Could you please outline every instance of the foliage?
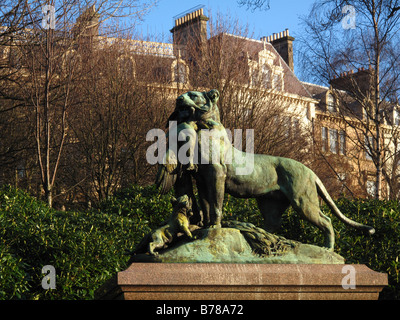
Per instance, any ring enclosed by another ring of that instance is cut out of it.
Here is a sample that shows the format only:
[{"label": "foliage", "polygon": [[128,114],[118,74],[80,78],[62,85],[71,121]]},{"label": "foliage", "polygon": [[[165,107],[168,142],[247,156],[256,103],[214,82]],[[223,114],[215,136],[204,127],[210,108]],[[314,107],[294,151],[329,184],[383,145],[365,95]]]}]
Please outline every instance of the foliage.
[{"label": "foliage", "polygon": [[[399,265],[400,247],[400,203],[396,201],[362,200],[350,200],[342,198],[336,201],[337,205],[341,212],[351,219],[374,227],[376,231],[374,235],[366,235],[344,224],[335,217],[326,206],[322,206],[322,211],[331,218],[335,233],[336,240],[335,251],[346,259],[346,263],[353,264],[365,264],[374,271],[388,273],[389,281],[389,286],[384,288],[380,296],[381,299],[400,299]],[[278,234],[288,239],[299,241],[303,243],[316,244],[322,246],[324,240],[322,232],[308,222],[303,220],[290,208],[283,217],[282,226]],[[254,199],[238,199],[228,196],[225,202],[225,215],[245,222],[249,222],[261,227],[263,226],[263,221]]]},{"label": "foliage", "polygon": [[[135,186],[118,192],[100,204],[99,209],[82,212],[64,212],[56,211],[20,190],[4,185],[0,190],[0,299],[93,299],[95,290],[115,273],[126,268],[129,257],[125,252],[134,248],[146,233],[166,219],[171,210],[170,195],[160,196],[153,187],[143,187]],[[349,218],[375,227],[376,235],[366,236],[353,229],[346,226],[331,214],[327,208],[323,206],[323,211],[331,217],[336,233],[336,244],[335,251],[346,258],[346,263],[358,263],[365,264],[373,270],[388,273],[389,277],[389,286],[384,289],[380,297],[384,299],[400,299],[399,273],[400,211],[400,204],[394,201],[358,200],[340,199],[337,203],[341,211]],[[322,245],[323,241],[322,233],[289,209],[283,218],[282,227],[278,234],[290,239],[313,244]],[[262,227],[263,221],[254,199],[236,199],[227,195],[224,208],[225,219],[249,222]],[[41,272],[43,265],[53,265],[56,270],[56,290],[44,290],[41,286],[41,281],[44,276]]]},{"label": "foliage", "polygon": [[[120,193],[102,204],[102,210],[93,210],[86,212],[62,212],[51,209],[45,203],[41,202],[21,191],[5,185],[0,191],[0,299],[93,299],[94,291],[116,272],[125,269],[129,256],[125,254],[125,250],[132,250],[137,243],[150,229],[150,222],[155,225],[162,220],[169,204],[167,197],[158,197],[152,188],[135,187]],[[53,265],[56,270],[56,290],[45,290],[40,286],[44,276],[41,271],[44,265]],[[152,217],[155,211],[157,216]]]}]

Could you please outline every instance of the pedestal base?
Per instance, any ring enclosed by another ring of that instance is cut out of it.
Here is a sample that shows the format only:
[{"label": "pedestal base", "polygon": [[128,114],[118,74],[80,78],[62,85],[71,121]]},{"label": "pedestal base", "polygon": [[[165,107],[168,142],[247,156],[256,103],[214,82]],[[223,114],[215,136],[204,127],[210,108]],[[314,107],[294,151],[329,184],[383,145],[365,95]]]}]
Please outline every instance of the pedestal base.
[{"label": "pedestal base", "polygon": [[[148,263],[132,263],[129,268],[117,274],[96,292],[97,299],[150,300],[374,300],[378,299],[379,293],[388,283],[387,274],[375,272],[364,265],[327,265],[305,264],[200,264]],[[343,267],[352,266],[347,269]]]}]

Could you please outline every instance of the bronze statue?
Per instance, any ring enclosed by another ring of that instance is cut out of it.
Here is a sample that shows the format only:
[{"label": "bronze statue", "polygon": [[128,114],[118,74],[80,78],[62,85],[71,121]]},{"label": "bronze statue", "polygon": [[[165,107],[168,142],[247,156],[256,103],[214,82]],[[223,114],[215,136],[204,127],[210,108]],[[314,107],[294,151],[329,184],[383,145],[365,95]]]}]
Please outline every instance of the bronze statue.
[{"label": "bronze statue", "polygon": [[[353,221],[342,214],[315,173],[304,165],[294,160],[285,158],[259,154],[250,155],[238,150],[228,143],[225,130],[220,122],[217,103],[219,96],[218,91],[214,89],[209,92],[188,92],[178,97],[175,110],[170,119],[176,120],[178,124],[178,132],[188,128],[197,134],[197,140],[199,147],[195,150],[198,154],[198,159],[204,160],[201,153],[201,137],[205,132],[199,128],[212,129],[222,135],[218,137],[222,142],[217,152],[219,156],[217,163],[211,159],[205,164],[201,160],[194,171],[192,162],[188,171],[180,164],[171,165],[167,163],[160,166],[157,179],[157,183],[162,193],[168,192],[174,186],[176,196],[188,195],[192,199],[194,206],[194,223],[211,227],[221,227],[222,209],[225,192],[239,198],[256,198],[260,210],[264,218],[265,230],[269,232],[275,232],[281,224],[281,217],[290,204],[299,215],[323,231],[325,235],[325,246],[332,251],[334,247],[334,231],[330,220],[319,208],[318,195],[322,198],[337,217],[349,226],[363,230],[371,234],[375,232],[374,228]],[[196,183],[203,216],[195,203],[192,182],[192,176]],[[248,157],[252,160],[251,169],[238,174],[238,169],[243,168],[243,161]],[[191,132],[192,138],[196,136]],[[229,155],[229,161],[225,161]]]},{"label": "bronze statue", "polygon": [[133,253],[134,254],[145,252],[147,252],[153,255],[158,255],[157,249],[158,250],[165,248],[175,240],[179,233],[184,233],[188,238],[193,239],[192,233],[189,228],[189,218],[192,214],[191,206],[191,202],[188,197],[185,195],[178,198],[179,199],[172,198],[171,203],[172,203],[173,211],[167,222],[160,227],[146,235],[137,247]]}]

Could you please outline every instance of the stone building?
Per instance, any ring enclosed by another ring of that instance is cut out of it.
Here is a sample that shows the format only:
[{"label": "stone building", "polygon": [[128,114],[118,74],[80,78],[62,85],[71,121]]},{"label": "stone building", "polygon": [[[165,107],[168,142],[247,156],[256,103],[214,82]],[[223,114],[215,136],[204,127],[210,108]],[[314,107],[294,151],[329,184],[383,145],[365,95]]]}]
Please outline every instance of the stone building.
[{"label": "stone building", "polygon": [[[144,86],[155,88],[162,88],[166,95],[164,99],[174,100],[179,94],[191,90],[209,90],[215,88],[221,90],[221,111],[225,119],[232,127],[241,128],[241,124],[236,121],[236,113],[244,115],[243,119],[262,117],[263,109],[267,110],[273,102],[276,106],[271,122],[265,122],[264,131],[258,132],[260,143],[266,143],[269,138],[262,139],[266,132],[282,138],[292,153],[282,153],[303,162],[314,170],[323,181],[332,195],[337,196],[343,194],[356,197],[374,196],[374,187],[375,167],[368,151],[368,142],[360,143],[359,137],[363,127],[356,121],[363,121],[365,111],[346,92],[346,87],[353,85],[364,95],[370,88],[371,71],[363,69],[356,72],[351,72],[331,81],[330,86],[321,86],[300,81],[294,73],[293,45],[295,40],[290,34],[288,29],[260,39],[245,38],[222,31],[209,34],[209,19],[201,8],[177,17],[171,30],[173,43],[164,43],[99,36],[98,16],[92,6],[79,18],[72,34],[81,33],[88,46],[101,50],[114,44],[126,48],[115,58],[118,68],[134,78]],[[385,123],[382,127],[385,143],[389,146],[386,151],[395,155],[397,146],[393,128],[399,124],[400,114],[392,107],[388,106],[384,114]],[[384,177],[394,180],[390,190],[387,183],[383,182],[383,196],[387,197],[389,193],[397,190],[395,158],[385,163]],[[3,61],[11,52],[4,47],[1,52]],[[274,127],[267,128],[278,117],[285,118]],[[79,51],[72,48],[65,55],[80,55]],[[259,113],[253,114],[251,108],[259,104]],[[303,145],[299,144],[299,135],[306,137]],[[235,101],[228,99],[234,90],[236,94]],[[212,74],[217,74],[218,82],[210,80]],[[351,107],[345,110],[342,106],[344,102]],[[242,109],[231,109],[236,104],[240,105]],[[23,171],[19,165],[16,176]],[[260,94],[259,100],[250,100]],[[276,153],[281,156],[280,150],[275,147]],[[78,28],[85,28],[84,33],[80,32]],[[248,105],[242,101],[251,101]]]},{"label": "stone building", "polygon": [[[356,72],[352,70],[341,74],[330,81],[330,86],[321,86],[308,83],[304,83],[308,90],[318,102],[316,105],[314,133],[314,156],[321,162],[329,163],[329,170],[332,174],[331,178],[324,178],[332,184],[336,184],[344,194],[348,194],[355,197],[372,198],[376,196],[376,163],[375,145],[378,138],[376,126],[374,122],[373,105],[374,93],[371,89],[373,80],[373,69],[360,68]],[[382,187],[382,198],[397,197],[399,192],[398,177],[398,168],[399,114],[396,107],[383,101],[380,112],[382,119],[380,126],[380,136],[379,140],[381,144],[383,164]]]},{"label": "stone building", "polygon": [[[377,130],[368,114],[373,109],[371,105],[374,93],[372,92],[373,70],[361,68],[355,72],[351,70],[330,81],[329,86],[321,86],[300,81],[294,73],[293,46],[294,38],[290,36],[289,29],[260,39],[245,39],[241,44],[244,63],[247,67],[244,73],[251,86],[255,79],[260,79],[271,94],[278,94],[284,110],[292,110],[288,127],[300,123],[302,129],[311,132],[313,143],[308,151],[313,153],[314,157],[308,164],[321,176],[330,191],[336,196],[343,194],[356,197],[375,197],[376,186],[375,143],[378,138],[381,144],[383,165],[382,184],[382,198],[397,196],[399,187],[397,182],[398,168],[398,133],[397,126],[400,121],[400,115],[396,108],[390,105],[384,106],[382,113],[383,120],[379,132],[382,136],[377,138]],[[174,51],[185,52],[184,57],[188,66],[196,60],[187,48],[194,39],[199,52],[203,51],[209,42],[216,41],[216,38],[225,39],[224,46],[234,45],[235,40],[240,37],[230,34],[223,33],[207,39],[207,18],[200,9],[177,19],[172,30]]]}]

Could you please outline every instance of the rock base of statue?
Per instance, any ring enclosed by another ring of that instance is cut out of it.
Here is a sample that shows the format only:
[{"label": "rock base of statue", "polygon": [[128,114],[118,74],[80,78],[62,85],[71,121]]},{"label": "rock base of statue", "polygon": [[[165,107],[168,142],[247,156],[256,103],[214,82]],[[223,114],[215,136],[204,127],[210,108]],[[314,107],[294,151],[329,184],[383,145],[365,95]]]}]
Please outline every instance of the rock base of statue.
[{"label": "rock base of statue", "polygon": [[118,273],[96,292],[96,298],[101,299],[154,300],[243,300],[273,299],[342,300],[377,299],[381,290],[388,284],[387,274],[375,272],[364,265],[346,265],[342,256],[318,246],[304,244],[271,234],[253,225],[239,222],[226,222],[223,228],[200,229],[193,232],[197,240],[190,240],[182,236],[168,249],[161,251],[156,255],[141,253],[132,256],[128,269]]},{"label": "rock base of statue", "polygon": [[292,264],[344,264],[345,260],[343,257],[325,248],[313,245],[305,244],[295,241],[286,239],[280,236],[269,233],[248,223],[230,222],[230,227],[218,228],[210,228],[200,229],[193,232],[197,240],[191,240],[182,235],[176,241],[171,247],[161,251],[156,255],[150,255],[146,253],[132,255],[130,262],[186,263],[269,263]]},{"label": "rock base of statue", "polygon": [[[117,274],[97,291],[97,299],[144,300],[374,300],[378,299],[379,293],[387,283],[387,275],[373,271],[364,265],[342,265],[334,264],[330,265],[308,264],[261,264],[177,263],[132,263],[128,269]],[[350,279],[353,271],[354,281]]]}]

